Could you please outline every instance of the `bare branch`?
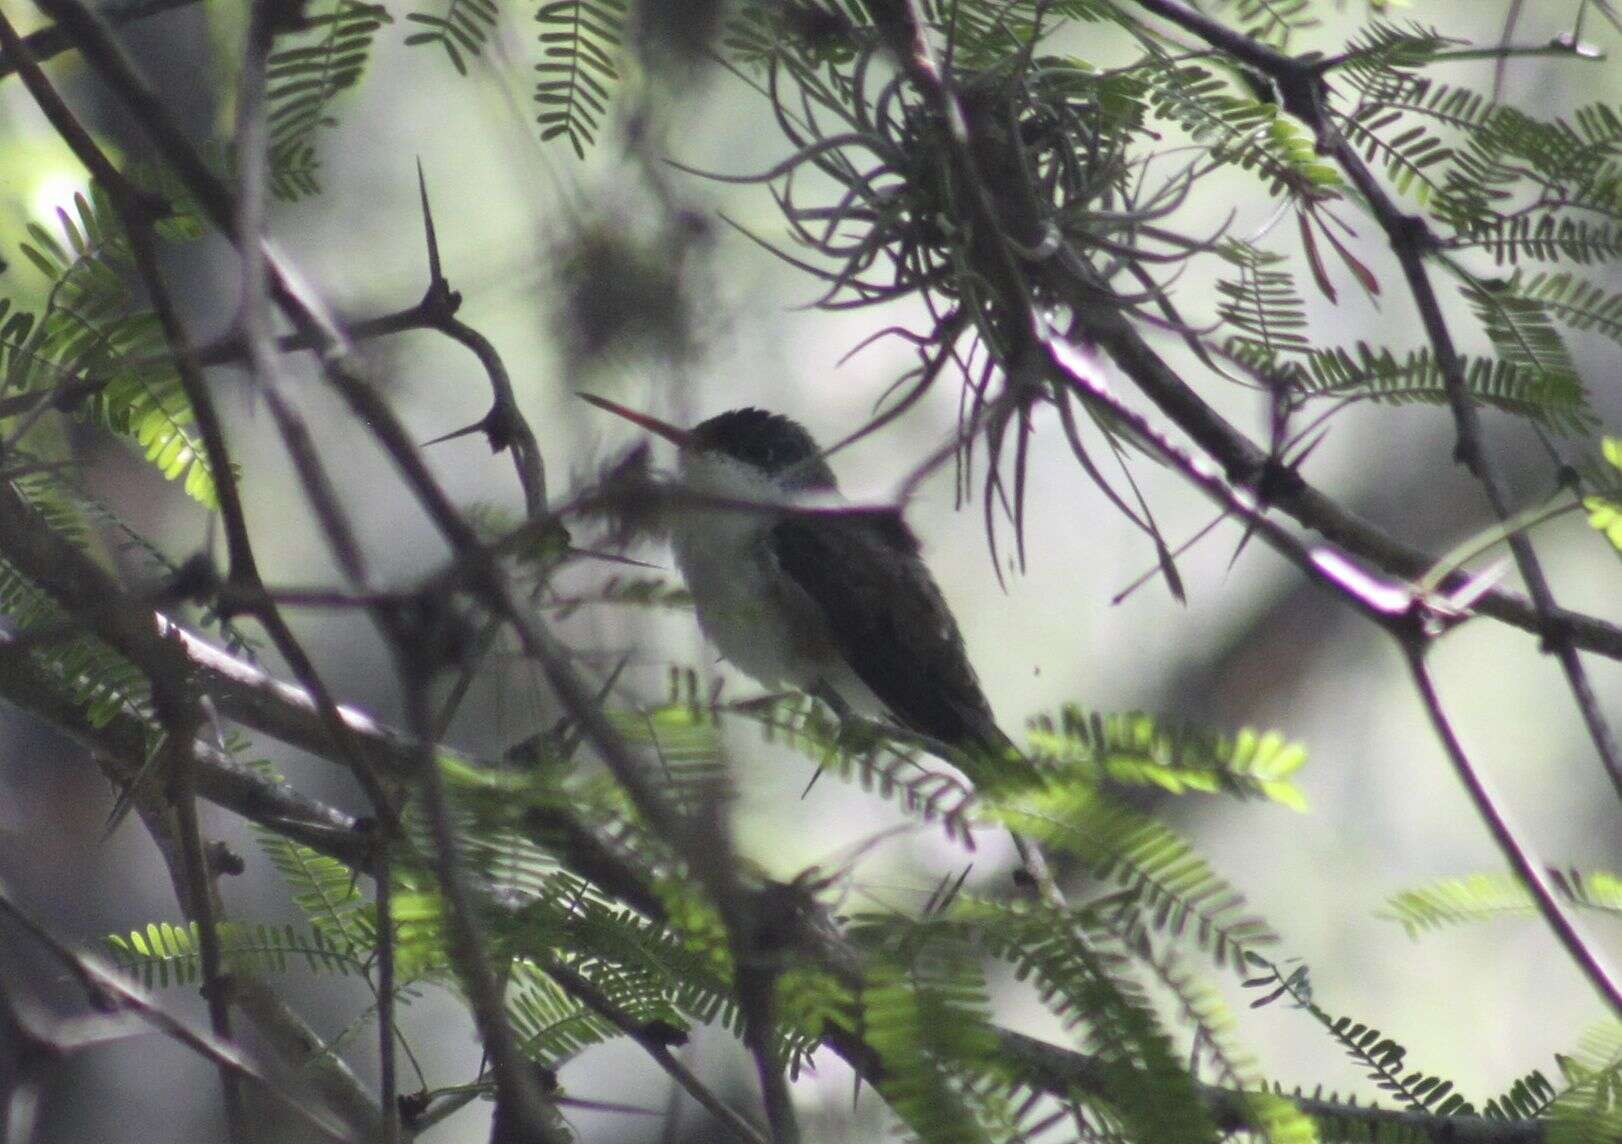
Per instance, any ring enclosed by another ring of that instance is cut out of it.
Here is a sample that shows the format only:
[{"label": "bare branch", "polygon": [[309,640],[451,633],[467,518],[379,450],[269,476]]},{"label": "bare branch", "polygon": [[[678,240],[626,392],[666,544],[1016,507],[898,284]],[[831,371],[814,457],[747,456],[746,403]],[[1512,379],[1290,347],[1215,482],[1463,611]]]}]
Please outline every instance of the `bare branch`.
[{"label": "bare branch", "polygon": [[1622,1017],[1622,990],[1594,950],[1580,934],[1545,872],[1547,867],[1537,859],[1509,824],[1506,814],[1465,751],[1443,707],[1424,659],[1424,645],[1414,640],[1405,640],[1402,647],[1423,705],[1449,760],[1509,865],[1524,882],[1540,913],[1564,948],[1614,1014]]},{"label": "bare branch", "polygon": [[[164,731],[164,771],[169,777],[169,798],[174,814],[174,829],[179,841],[180,868],[173,871],[183,915],[196,926],[205,998],[213,1035],[222,1043],[232,1043],[233,1037],[218,926],[220,914],[217,890],[208,865],[197,812],[194,745],[202,719],[196,699],[161,686],[154,691],[154,700]],[[220,1067],[229,1140],[241,1144],[247,1139],[247,1127],[238,1078],[230,1068]]]}]

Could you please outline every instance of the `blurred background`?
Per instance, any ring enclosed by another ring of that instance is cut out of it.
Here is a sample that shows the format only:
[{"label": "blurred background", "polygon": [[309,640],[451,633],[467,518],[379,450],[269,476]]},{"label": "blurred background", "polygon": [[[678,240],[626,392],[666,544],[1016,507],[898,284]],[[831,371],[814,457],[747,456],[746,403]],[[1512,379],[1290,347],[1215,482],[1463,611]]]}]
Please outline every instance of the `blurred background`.
[{"label": "blurred background", "polygon": [[[1308,746],[1307,810],[1190,797],[1159,808],[1286,938],[1278,954],[1306,960],[1322,1006],[1379,1027],[1409,1046],[1411,1065],[1451,1076],[1478,1105],[1574,1044],[1601,1006],[1539,923],[1514,919],[1412,939],[1378,912],[1393,892],[1439,877],[1501,869],[1498,855],[1439,751],[1394,647],[1256,543],[1230,565],[1239,530],[1225,524],[1179,562],[1189,599],[1179,605],[1157,578],[1112,605],[1155,557],[1077,469],[1050,410],[1038,410],[1029,481],[1027,567],[994,570],[978,504],[956,506],[950,465],[923,485],[908,511],[1005,728],[1071,701],[1096,712],[1149,709],[1227,729],[1276,726]],[[858,427],[913,358],[892,340],[842,359],[881,326],[924,322],[917,308],[825,312],[809,308],[821,287],[722,222],[721,214],[774,243],[788,240],[768,192],[694,177],[657,160],[741,176],[767,169],[790,151],[761,96],[715,67],[649,80],[633,123],[612,111],[583,163],[562,140],[538,142],[533,97],[534,7],[502,5],[497,35],[463,77],[434,45],[405,46],[407,6],[393,0],[365,78],[333,104],[338,123],[318,136],[321,194],[275,207],[273,236],[346,319],[410,306],[428,283],[415,164],[428,180],[446,274],[465,299],[461,316],[498,346],[543,449],[554,499],[637,434],[574,398],[588,388],[683,423],[749,403],[792,415],[826,443]],[[1622,856],[1616,806],[1557,666],[1526,635],[1484,620],[1450,634],[1434,657],[1445,701],[1467,745],[1547,863],[1615,871]],[[0,881],[65,936],[91,947],[102,935],[179,917],[169,880],[135,819],[101,838],[114,795],[81,752],[14,712],[0,711]],[[1451,463],[1452,421],[1442,408],[1357,406],[1338,417],[1307,473],[1355,512],[1436,553],[1486,525],[1490,514],[1475,485]],[[218,1086],[211,1068],[170,1042],[151,1036],[71,1058],[46,1095],[40,1140],[219,1139]],[[743,733],[735,740],[739,848],[778,877],[830,858],[896,820],[881,800],[826,778],[801,798],[812,764]],[[371,441],[320,383],[307,356],[287,360],[298,398],[359,522],[378,581],[404,585],[435,568],[444,550]],[[270,423],[231,369],[212,373],[240,465],[264,574],[270,584],[339,583]],[[243,16],[240,6],[208,0],[125,28],[125,42],[198,138],[228,135]],[[15,81],[0,86],[0,287],[26,296],[29,270],[15,255],[23,218],[47,224],[84,178]],[[365,345],[372,373],[421,441],[479,419],[491,396],[476,359],[449,340],[422,331]],[[674,662],[750,694],[703,645],[690,614],[599,607],[571,618],[566,637],[599,665],[631,653],[630,683],[656,702]],[[218,544],[205,514],[118,442],[82,434],[91,485],[177,559]],[[1268,1077],[1376,1094],[1307,1016],[1278,1004],[1252,1013],[1227,974],[1221,982]],[[847,495],[883,496],[956,425],[960,379],[948,375],[913,413],[834,459]],[[322,671],[345,701],[394,722],[400,707],[386,653],[365,619],[325,613],[293,617]],[[1357,218],[1356,250],[1386,287],[1376,302],[1344,283],[1337,306],[1310,292],[1316,329],[1402,350],[1421,340],[1410,299],[1371,222]],[[538,672],[509,662],[480,681],[451,734],[455,744],[488,757],[557,716]],[[1539,546],[1563,605],[1622,622],[1616,555],[1576,516],[1540,529]],[[964,853],[919,833],[884,843],[858,865],[846,908],[914,907]],[[1622,68],[1567,59],[1521,59],[1507,67],[1504,97],[1542,116],[1622,95]],[[471,1079],[480,1053],[460,1006],[429,989],[402,1020],[430,1086]],[[225,333],[236,305],[237,271],[222,242],[178,246],[168,264],[197,339]],[[671,1085],[636,1049],[596,1049],[562,1070],[569,1094],[666,1111]],[[523,511],[510,463],[475,434],[430,449],[434,470],[462,503]],[[221,887],[236,920],[291,921],[293,908],[239,820],[208,809],[204,827],[249,857],[248,871]],[[832,1061],[798,1087],[817,1140],[879,1140],[883,1129],[869,1098],[850,1116],[850,1076]],[[1184,233],[1209,234],[1235,210],[1231,233],[1254,239],[1273,213],[1257,182],[1234,174],[1207,180],[1177,221]],[[328,1037],[361,1015],[367,998],[356,982],[292,971],[277,988]],[[644,289],[590,301],[571,280],[605,234],[651,257]],[[1491,444],[1524,504],[1553,489],[1552,464],[1528,430],[1490,414]],[[1140,461],[1134,471],[1168,538],[1183,539],[1209,520],[1208,505],[1172,475]],[[133,156],[144,146],[86,69],[65,55],[50,70],[77,109]],[[584,298],[668,346],[671,328],[685,339],[679,356],[626,346],[584,358],[575,306]],[[72,1008],[75,993],[14,929],[0,929],[0,972],[46,1003]],[[1265,436],[1264,400],[1192,363],[1174,337],[1151,337],[1234,423]],[[1431,0],[1408,6],[1411,16],[1476,44],[1497,42],[1508,4]],[[1572,343],[1604,424],[1622,428],[1616,345],[1577,336]],[[740,1101],[752,1100],[745,1057],[718,1033],[688,1046],[688,1063]],[[364,802],[334,768],[260,743],[294,784],[358,812]],[[579,1110],[569,1115],[586,1141],[659,1140],[659,1119]],[[1576,0],[1525,6],[1514,40],[1538,44],[1570,28]],[[1049,45],[1105,64],[1130,58],[1131,44],[1089,25]],[[1064,1036],[1011,981],[1001,1005],[1009,1020],[1040,1035]],[[1622,665],[1589,664],[1612,725],[1622,723]],[[489,1106],[477,1103],[425,1139],[482,1140]],[[1335,48],[1366,14],[1355,2],[1298,45]],[[1002,885],[1010,860],[989,837],[975,856],[971,884]],[[1177,287],[1198,313],[1220,269],[1195,264]],[[1614,963],[1622,954],[1616,920],[1587,914],[1582,925]],[[1487,90],[1491,61],[1442,68],[1441,77]],[[375,1047],[363,1036],[348,1051],[362,1076],[375,1081]],[[686,228],[680,267],[659,254],[673,218]],[[171,990],[166,1001],[200,1025],[203,1008],[193,990]],[[706,1139],[701,1114],[687,1106],[671,1139]],[[3,0],[24,32],[42,23],[29,4]],[[571,574],[584,587],[616,569],[584,565]],[[1279,227],[1262,244],[1291,251],[1294,228]],[[669,569],[669,553],[651,544],[632,553]],[[1589,32],[1615,55],[1619,37],[1598,23]],[[1615,264],[1598,281],[1622,287]]]}]

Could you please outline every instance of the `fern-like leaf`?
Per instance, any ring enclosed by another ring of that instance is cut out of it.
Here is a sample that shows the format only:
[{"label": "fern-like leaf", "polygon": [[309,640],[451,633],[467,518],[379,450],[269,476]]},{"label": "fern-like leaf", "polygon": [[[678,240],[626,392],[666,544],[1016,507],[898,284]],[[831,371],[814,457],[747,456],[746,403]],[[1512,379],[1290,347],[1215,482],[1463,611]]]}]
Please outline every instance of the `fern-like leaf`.
[{"label": "fern-like leaf", "polygon": [[[1352,347],[1336,347],[1314,351],[1307,358],[1305,369],[1291,371],[1291,384],[1302,395],[1340,400],[1370,400],[1385,404],[1446,404],[1448,397],[1442,372],[1428,346],[1398,356],[1391,349],[1360,342]],[[1460,355],[1467,389],[1482,404],[1530,419],[1551,430],[1568,434],[1587,433],[1595,421],[1581,388],[1559,373],[1546,374],[1516,362],[1494,358]]]},{"label": "fern-like leaf", "polygon": [[1257,948],[1278,941],[1277,935],[1262,918],[1242,914],[1243,896],[1215,873],[1190,845],[1171,829],[1080,783],[1052,783],[1047,790],[1027,794],[1011,805],[990,810],[1014,829],[1055,849],[1084,859],[1097,878],[1111,878],[1135,892],[1146,921],[1156,929],[1179,937],[1192,929],[1194,941],[1220,966],[1232,963],[1239,970]]},{"label": "fern-like leaf", "polygon": [[1538,378],[1549,391],[1561,393],[1574,406],[1583,406],[1586,400],[1576,368],[1546,304],[1538,298],[1506,289],[1500,283],[1490,283],[1467,277],[1461,290],[1480,320],[1500,359],[1510,363],[1519,371]]},{"label": "fern-like leaf", "polygon": [[376,940],[375,919],[370,915],[355,872],[342,863],[265,829],[259,829],[258,834],[260,846],[275,869],[279,872],[297,904],[314,930],[336,943],[358,949],[369,949]]},{"label": "fern-like leaf", "polygon": [[[1445,925],[1462,925],[1509,917],[1535,917],[1536,907],[1524,884],[1512,875],[1480,873],[1466,877],[1445,879],[1391,896],[1380,916],[1400,923],[1411,938]],[[1608,872],[1571,870],[1549,870],[1550,879],[1557,892],[1571,905],[1622,916],[1622,879]]]},{"label": "fern-like leaf", "polygon": [[781,742],[797,750],[817,764],[818,773],[857,783],[862,789],[896,801],[901,808],[926,823],[938,823],[948,838],[972,847],[972,816],[979,803],[973,789],[948,771],[923,765],[918,751],[884,737],[878,728],[871,737],[853,733],[822,705],[806,696],[777,696],[734,704],[722,709],[723,714],[746,718],[759,726],[767,742]]},{"label": "fern-like leaf", "polygon": [[1102,715],[1066,705],[1057,720],[1042,715],[1031,723],[1026,738],[1034,759],[1055,765],[1065,776],[1130,785],[1153,785],[1174,794],[1195,791],[1265,798],[1298,810],[1305,810],[1305,797],[1290,779],[1306,763],[1306,749],[1275,731],[1260,733],[1246,727],[1232,738],[1197,729],[1169,725],[1141,712]]},{"label": "fern-like leaf", "polygon": [[1247,359],[1272,365],[1285,355],[1302,353],[1310,348],[1305,303],[1295,286],[1292,274],[1281,268],[1284,258],[1242,243],[1230,242],[1223,247],[1223,257],[1240,268],[1239,279],[1218,281],[1218,313],[1224,323],[1241,332],[1229,340],[1227,348]]},{"label": "fern-like leaf", "polygon": [[[40,648],[31,648],[29,654],[41,677],[57,688],[75,705],[83,707],[91,726],[103,727],[122,714],[145,726],[149,749],[158,741],[159,729],[151,709],[149,681],[133,664],[90,635],[74,635]],[[9,563],[0,558],[0,610],[20,632],[69,624],[53,599]],[[60,487],[49,474],[35,474],[12,483],[14,488],[51,529],[82,550],[90,545],[84,518],[74,501],[61,495]]]},{"label": "fern-like leaf", "polygon": [[1246,33],[1254,38],[1282,47],[1286,46],[1293,34],[1309,30],[1320,25],[1322,21],[1316,16],[1314,0],[1223,0],[1213,8],[1220,10],[1230,9],[1236,22]]},{"label": "fern-like leaf", "polygon": [[1498,284],[1496,294],[1532,300],[1542,305],[1550,316],[1577,331],[1595,330],[1614,341],[1622,344],[1622,293],[1610,293],[1600,286],[1567,272],[1540,272],[1527,278],[1518,270],[1508,281]]},{"label": "fern-like leaf", "polygon": [[1206,145],[1210,159],[1256,172],[1268,182],[1270,192],[1312,202],[1337,197],[1344,183],[1337,169],[1317,156],[1311,134],[1271,102],[1236,94],[1224,77],[1197,66],[1153,58],[1138,67],[1150,84],[1149,99],[1156,113],[1182,127],[1197,142]]},{"label": "fern-like leaf", "polygon": [[478,59],[499,17],[499,9],[494,0],[447,0],[442,12],[415,11],[407,14],[406,19],[428,30],[407,35],[405,42],[409,47],[424,44],[437,45],[443,50],[458,74],[467,75],[467,58]]},{"label": "fern-like leaf", "polygon": [[886,918],[871,928],[857,927],[851,939],[875,949],[869,963],[861,999],[861,1029],[886,1066],[880,1089],[891,1109],[919,1140],[932,1144],[979,1144],[988,1140],[978,1119],[966,1104],[967,1087],[953,1080],[956,1073],[982,1074],[997,1058],[998,1042],[988,1020],[989,1007],[983,973],[971,945],[952,930],[923,923],[896,928]]},{"label": "fern-like leaf", "polygon": [[[520,1041],[521,1050],[531,1058],[553,1067],[586,1048],[620,1036],[620,1030],[588,1007],[569,996],[534,962],[526,958],[512,961],[506,997],[506,1010]],[[636,1002],[623,990],[616,990],[616,1001],[623,1012],[645,1022],[656,1019],[645,1012],[629,1008]]]},{"label": "fern-like leaf", "polygon": [[1564,1083],[1548,1110],[1549,1129],[1548,1138],[1551,1144],[1612,1144],[1622,1136],[1622,1023],[1614,1020],[1596,1026],[1585,1033],[1576,1051],[1571,1055],[1557,1057]]},{"label": "fern-like leaf", "polygon": [[1300,1008],[1306,1010],[1352,1058],[1361,1063],[1376,1086],[1397,1098],[1410,1110],[1438,1115],[1475,1115],[1475,1109],[1454,1087],[1451,1081],[1407,1067],[1407,1049],[1375,1028],[1348,1017],[1331,1015],[1313,1000],[1310,979],[1303,968],[1287,973],[1278,965],[1258,956],[1250,959],[1253,965],[1265,968],[1266,972],[1243,982],[1247,987],[1267,989],[1269,993],[1251,1004],[1254,1009],[1286,995]]},{"label": "fern-like leaf", "polygon": [[[363,968],[356,950],[332,942],[318,930],[302,932],[290,925],[279,927],[260,924],[226,923],[218,926],[224,972],[287,973],[290,961],[303,963],[310,971],[348,975]],[[151,989],[194,984],[201,979],[201,944],[197,925],[176,926],[166,922],[149,924],[141,929],[106,936],[105,942],[115,963]]]},{"label": "fern-like leaf", "polygon": [[51,284],[39,321],[13,312],[0,327],[0,341],[11,342],[6,383],[16,389],[53,387],[67,381],[98,377],[106,380],[85,405],[88,416],[141,447],[149,461],[168,479],[184,478],[184,488],[194,499],[211,508],[217,506],[215,479],[193,424],[194,418],[155,313],[134,305],[128,283],[135,270],[128,240],[103,192],[94,189],[90,197],[76,196],[74,212],[58,209],[59,234],[34,224],[20,250]]},{"label": "fern-like leaf", "polygon": [[321,10],[309,12],[299,32],[280,38],[278,47],[270,56],[266,73],[272,191],[280,198],[292,200],[319,192],[319,161],[316,155],[316,135],[337,124],[330,107],[337,96],[358,83],[368,64],[375,32],[393,20],[384,5],[357,0],[323,0]]},{"label": "fern-like leaf", "polygon": [[1082,1045],[1106,1072],[1107,1101],[1134,1140],[1209,1140],[1215,1129],[1144,987],[1132,975],[1131,960],[1105,921],[1092,910],[1061,910],[1045,903],[1004,904],[960,895],[948,917],[969,927],[977,943],[989,953],[1014,965],[1017,979],[1032,979],[1043,1002],[1070,1028],[1083,1026]]},{"label": "fern-like leaf", "polygon": [[1544,1115],[1557,1097],[1557,1090],[1541,1071],[1535,1070],[1524,1077],[1518,1078],[1505,1093],[1486,1102],[1482,1112],[1486,1118],[1506,1120],[1531,1119]]},{"label": "fern-like leaf", "polygon": [[619,79],[618,60],[624,33],[626,10],[623,0],[550,0],[537,10],[543,59],[537,66],[538,78],[534,96],[541,109],[538,118],[543,140],[565,137],[581,160],[593,142]]},{"label": "fern-like leaf", "polygon": [[1182,1016],[1197,1029],[1195,1061],[1202,1051],[1223,1084],[1241,1092],[1254,1123],[1261,1127],[1263,1137],[1273,1144],[1317,1144],[1318,1136],[1314,1123],[1293,1102],[1277,1093],[1269,1093],[1254,1056],[1238,1042],[1234,1017],[1216,989],[1192,969],[1185,968],[1173,950],[1167,949],[1156,956],[1140,916],[1134,914],[1118,925],[1124,945],[1175,1000]]},{"label": "fern-like leaf", "polygon": [[1622,552],[1622,438],[1606,437],[1601,444],[1606,467],[1594,466],[1590,481],[1598,491],[1585,497],[1582,504],[1587,511],[1589,525],[1606,537],[1618,552]]}]

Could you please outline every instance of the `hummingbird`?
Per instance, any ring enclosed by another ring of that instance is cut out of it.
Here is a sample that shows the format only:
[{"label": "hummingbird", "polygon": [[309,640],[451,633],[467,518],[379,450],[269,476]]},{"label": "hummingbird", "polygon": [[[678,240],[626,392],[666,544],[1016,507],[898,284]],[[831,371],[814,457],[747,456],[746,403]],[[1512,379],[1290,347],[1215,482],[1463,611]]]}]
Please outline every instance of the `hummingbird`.
[{"label": "hummingbird", "polygon": [[795,512],[796,501],[839,499],[838,481],[809,431],[788,417],[751,407],[727,411],[686,430],[595,395],[580,394],[585,400],[674,443],[683,489],[714,501],[673,513],[669,523],[673,552],[706,637],[732,665],[768,689],[791,687],[820,698],[839,715],[885,719],[939,743],[971,761],[1016,759],[1019,753],[998,726],[970,661],[956,620],[921,555],[921,544],[897,511]]}]

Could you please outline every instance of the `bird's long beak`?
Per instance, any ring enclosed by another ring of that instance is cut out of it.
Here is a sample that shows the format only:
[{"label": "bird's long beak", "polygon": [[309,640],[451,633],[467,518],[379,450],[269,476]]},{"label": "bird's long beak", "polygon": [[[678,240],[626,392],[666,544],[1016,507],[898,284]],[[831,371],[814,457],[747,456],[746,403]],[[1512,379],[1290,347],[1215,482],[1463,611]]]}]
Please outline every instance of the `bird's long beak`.
[{"label": "bird's long beak", "polygon": [[626,419],[674,443],[679,447],[685,446],[690,438],[689,432],[669,424],[647,414],[636,411],[612,401],[589,393],[580,392],[576,395],[593,405]]}]

